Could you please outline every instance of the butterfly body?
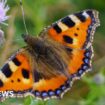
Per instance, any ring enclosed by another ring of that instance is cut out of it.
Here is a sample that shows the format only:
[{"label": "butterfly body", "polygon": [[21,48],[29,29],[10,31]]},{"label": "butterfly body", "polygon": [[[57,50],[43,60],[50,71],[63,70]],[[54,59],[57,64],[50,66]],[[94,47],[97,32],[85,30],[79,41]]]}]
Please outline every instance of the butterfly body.
[{"label": "butterfly body", "polygon": [[[75,79],[79,79],[84,73],[90,70],[91,70],[91,62],[93,55],[92,40],[93,42],[93,35],[97,26],[99,26],[98,13],[97,11],[93,10],[86,10],[84,11],[69,15],[68,16],[61,19],[55,23],[50,26],[46,28],[40,33],[39,37],[34,37],[30,35],[24,35],[22,36],[27,45],[26,47],[22,48],[14,55],[13,55],[3,67],[0,72],[0,91],[3,90],[3,91],[8,90],[13,90],[15,96],[23,96],[32,95],[39,99],[43,99],[45,100],[51,98],[58,98],[62,97],[64,93],[70,89],[72,85],[72,81]],[[1,97],[1,99],[4,98],[5,97]]]}]

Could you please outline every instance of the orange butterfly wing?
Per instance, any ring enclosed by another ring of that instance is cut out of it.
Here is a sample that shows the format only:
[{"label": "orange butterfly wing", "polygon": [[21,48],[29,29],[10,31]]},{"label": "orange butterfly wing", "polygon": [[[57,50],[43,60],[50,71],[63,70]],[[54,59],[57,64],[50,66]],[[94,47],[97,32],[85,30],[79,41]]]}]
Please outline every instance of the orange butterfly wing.
[{"label": "orange butterfly wing", "polygon": [[97,11],[93,10],[87,10],[85,11],[84,11],[70,15],[53,24],[49,29],[48,31],[48,35],[55,40],[63,44],[64,45],[69,47],[72,48],[80,49],[87,46],[88,43],[89,45],[92,41],[94,32],[96,27],[99,26],[98,13]]},{"label": "orange butterfly wing", "polygon": [[[53,24],[51,25],[53,26],[49,27],[48,32],[49,37],[64,45],[65,46],[70,47],[67,49],[72,49],[72,60],[70,57],[69,69],[70,75],[74,75],[71,77],[75,78],[79,76],[79,77],[86,71],[90,69],[91,69],[91,60],[93,56],[93,50],[92,45],[93,37],[96,27],[100,26],[99,25],[98,12],[95,10],[87,10],[80,12],[67,16]],[[81,74],[78,73],[81,72]],[[42,37],[44,37],[43,35]],[[86,69],[83,69],[84,68]]]},{"label": "orange butterfly wing", "polygon": [[67,79],[68,78],[63,75],[59,75],[59,76],[49,79],[43,79],[45,78],[41,79],[39,80],[41,81],[34,83],[34,86],[32,87],[34,87],[31,93],[37,98],[40,99],[46,100],[50,98],[61,98],[64,93],[65,92],[70,89],[71,85],[70,87],[70,81]]},{"label": "orange butterfly wing", "polygon": [[[24,54],[20,53],[23,51],[20,51],[18,52],[10,58],[8,62],[4,65],[0,71],[0,91],[13,91],[14,95],[15,95],[16,93],[17,97],[19,92],[19,95],[23,96],[25,94],[21,94],[24,93],[30,90],[31,89],[32,89],[33,82],[32,75],[31,68],[29,64],[29,62],[27,58]],[[5,98],[4,96],[3,98]]]},{"label": "orange butterfly wing", "polygon": [[[50,77],[52,78],[47,79],[42,76],[41,78],[38,76],[42,75],[40,73],[35,75],[33,73],[32,70],[30,59],[32,58],[34,58],[29,55],[26,55],[30,53],[26,53],[25,49],[23,48],[24,49],[20,49],[19,52],[18,52],[10,58],[2,68],[0,72],[0,91],[4,91],[2,92],[9,91],[13,91],[13,97],[24,97],[28,95],[30,95],[34,96],[38,99],[43,99],[45,100],[49,98],[54,98],[61,97],[63,93],[69,89],[70,87],[70,82],[66,76],[64,75],[59,75],[55,77]],[[9,97],[3,96],[1,98],[0,96],[0,101],[4,101],[5,99]],[[38,81],[34,81],[35,76],[36,76],[37,80]],[[36,69],[35,67],[34,69]],[[10,97],[12,97],[11,95]]]}]

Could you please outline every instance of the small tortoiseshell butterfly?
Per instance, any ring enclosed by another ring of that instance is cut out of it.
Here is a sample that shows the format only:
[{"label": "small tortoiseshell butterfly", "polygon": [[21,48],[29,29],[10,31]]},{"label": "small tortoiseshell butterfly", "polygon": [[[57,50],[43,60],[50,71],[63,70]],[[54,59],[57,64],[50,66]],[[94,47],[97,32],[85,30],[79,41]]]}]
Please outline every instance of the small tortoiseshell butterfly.
[{"label": "small tortoiseshell butterfly", "polygon": [[[93,37],[96,27],[99,26],[98,12],[95,10],[86,10],[84,11],[69,15],[61,19],[50,26],[44,29],[39,35],[39,37],[34,37],[30,35],[22,35],[23,38],[27,45],[27,46],[20,49],[11,57],[9,59],[5,64],[0,71],[0,91],[13,91],[14,95],[14,97],[24,97],[28,95],[31,95],[36,97],[36,98],[45,100],[51,98],[61,98],[65,92],[66,92],[71,88],[73,80],[75,79],[79,79],[84,73],[90,70],[91,70],[91,62],[93,55],[93,49],[92,47]],[[5,97],[0,96],[0,100],[3,100]]]}]

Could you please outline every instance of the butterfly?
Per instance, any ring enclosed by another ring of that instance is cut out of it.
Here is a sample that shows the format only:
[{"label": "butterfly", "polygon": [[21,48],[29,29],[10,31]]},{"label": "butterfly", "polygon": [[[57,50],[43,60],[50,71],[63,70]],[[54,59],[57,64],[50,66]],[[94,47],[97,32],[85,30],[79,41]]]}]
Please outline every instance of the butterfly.
[{"label": "butterfly", "polygon": [[[38,37],[34,37],[30,35],[24,34],[22,36],[27,45],[19,50],[11,56],[1,69],[0,72],[0,91],[13,91],[14,97],[25,97],[29,95],[35,96],[37,99],[41,99],[46,100],[52,98],[62,98],[65,92],[66,92],[71,88],[72,84],[75,79],[80,79],[83,74],[88,71],[91,71],[92,67],[91,63],[93,56],[93,49],[92,45],[94,33],[96,29],[100,24],[98,16],[98,11],[94,10],[83,10],[85,11],[78,12],[67,16],[61,19],[49,26],[43,29],[41,33],[40,33]],[[5,99],[5,97],[1,96],[0,99],[1,100]]]}]

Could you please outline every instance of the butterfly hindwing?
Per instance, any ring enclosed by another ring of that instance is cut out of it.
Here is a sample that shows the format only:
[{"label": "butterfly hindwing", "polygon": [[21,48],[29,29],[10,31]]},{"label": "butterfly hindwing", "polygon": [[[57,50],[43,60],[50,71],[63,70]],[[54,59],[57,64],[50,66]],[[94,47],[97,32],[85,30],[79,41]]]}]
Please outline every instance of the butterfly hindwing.
[{"label": "butterfly hindwing", "polygon": [[69,71],[72,79],[80,79],[82,75],[86,72],[87,72],[92,69],[91,60],[92,62],[93,54],[93,50],[92,46],[87,49],[85,50],[76,50],[78,51],[74,50],[73,53],[72,59],[69,65]]},{"label": "butterfly hindwing", "polygon": [[60,75],[49,79],[45,79],[45,78],[40,79],[40,81],[34,83],[33,89],[31,93],[36,97],[36,98],[45,100],[51,98],[61,98],[65,92],[69,89],[70,89],[71,86],[69,85],[71,85],[69,80],[64,75]]}]

